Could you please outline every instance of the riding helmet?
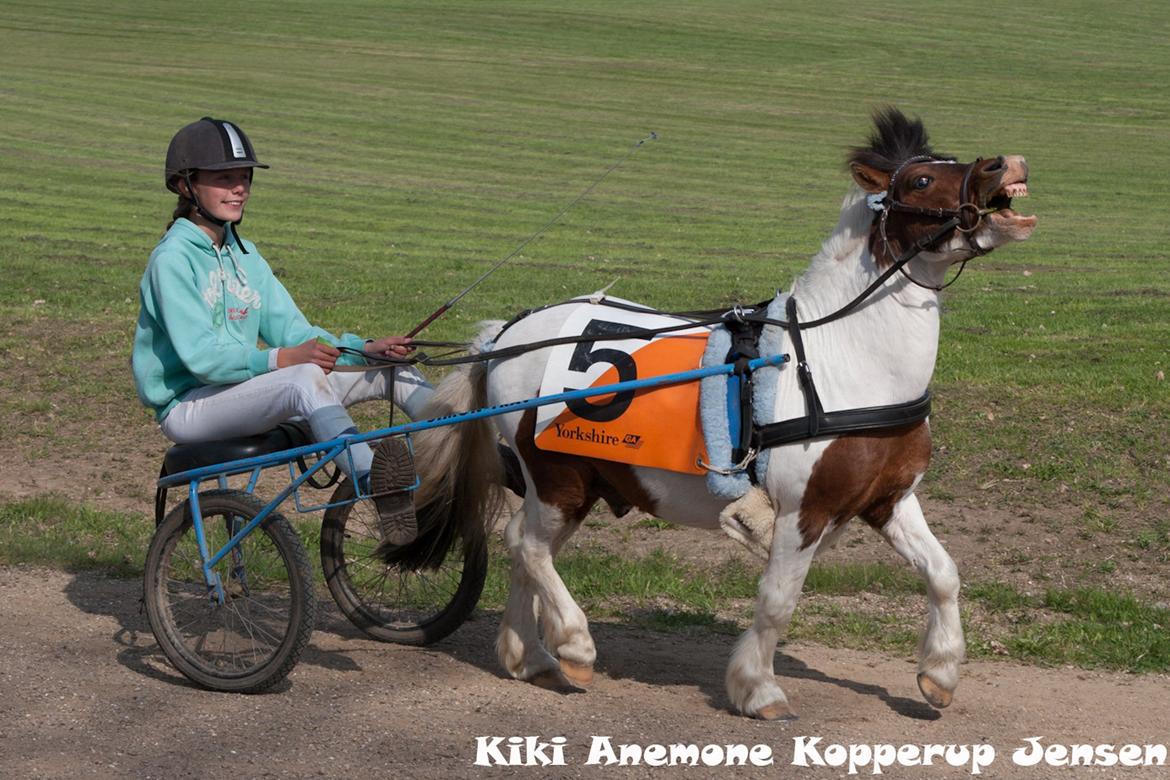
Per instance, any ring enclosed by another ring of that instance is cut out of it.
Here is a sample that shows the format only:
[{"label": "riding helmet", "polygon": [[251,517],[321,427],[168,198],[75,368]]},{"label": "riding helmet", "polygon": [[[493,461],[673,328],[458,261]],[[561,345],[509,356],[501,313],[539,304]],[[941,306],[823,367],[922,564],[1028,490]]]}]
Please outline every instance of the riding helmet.
[{"label": "riding helmet", "polygon": [[269,168],[269,166],[258,161],[250,141],[242,129],[233,122],[205,117],[180,129],[171,140],[166,156],[165,173],[166,186],[169,190],[178,193],[177,181],[195,170],[223,170],[242,167],[257,168]]}]

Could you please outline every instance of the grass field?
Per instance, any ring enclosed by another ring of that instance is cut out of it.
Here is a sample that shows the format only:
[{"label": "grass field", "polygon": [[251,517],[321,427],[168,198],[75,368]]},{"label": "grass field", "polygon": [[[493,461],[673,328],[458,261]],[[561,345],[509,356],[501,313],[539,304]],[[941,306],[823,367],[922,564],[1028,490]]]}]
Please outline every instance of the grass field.
[{"label": "grass field", "polygon": [[177,127],[205,114],[239,120],[272,170],[259,172],[242,233],[256,242],[313,322],[373,335],[406,331],[544,223],[651,130],[659,134],[554,226],[427,332],[437,338],[467,338],[474,323],[602,287],[617,279],[613,293],[668,309],[761,300],[791,282],[830,231],[849,182],[842,165],[845,148],[864,139],[871,109],[890,102],[924,118],[938,148],[961,156],[1023,153],[1033,169],[1026,209],[1042,219],[1031,241],[980,261],[947,293],[935,391],[935,459],[923,491],[933,499],[1011,508],[1067,506],[1074,532],[1117,543],[1146,568],[1164,564],[1170,551],[1170,458],[1166,445],[1170,414],[1166,183],[1170,176],[1170,7],[1146,1],[1108,9],[1091,2],[984,3],[722,2],[283,2],[222,3],[56,2],[0,3],[0,268],[6,283],[0,290],[0,416],[5,442],[28,470],[71,458],[103,461],[112,475],[124,470],[122,446],[145,439],[153,423],[136,405],[126,365],[142,268],[174,205],[161,183],[165,146]]}]

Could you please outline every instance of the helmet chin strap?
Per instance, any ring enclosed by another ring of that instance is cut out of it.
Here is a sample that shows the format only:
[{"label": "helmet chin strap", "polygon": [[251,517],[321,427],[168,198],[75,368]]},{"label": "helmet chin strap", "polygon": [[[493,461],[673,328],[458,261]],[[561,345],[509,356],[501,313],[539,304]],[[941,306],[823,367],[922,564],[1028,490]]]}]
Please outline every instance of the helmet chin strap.
[{"label": "helmet chin strap", "polygon": [[242,222],[242,218],[234,222],[218,218],[203,208],[196,194],[192,183],[190,170],[183,173],[183,178],[187,186],[187,197],[193,202],[196,212],[202,217],[223,229],[226,237],[229,231],[235,235],[236,243],[244,254],[249,254],[241,240],[235,226]]}]

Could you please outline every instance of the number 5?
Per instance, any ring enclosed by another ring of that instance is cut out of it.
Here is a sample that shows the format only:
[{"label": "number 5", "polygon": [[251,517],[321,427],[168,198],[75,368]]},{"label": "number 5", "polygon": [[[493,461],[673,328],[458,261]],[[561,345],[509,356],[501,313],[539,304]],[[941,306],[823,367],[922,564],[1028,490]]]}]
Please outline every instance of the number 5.
[{"label": "number 5", "polygon": [[[569,370],[584,373],[594,364],[605,363],[612,364],[617,371],[619,383],[637,379],[637,367],[632,356],[618,349],[606,348],[593,349],[594,340],[578,342],[569,362]],[[575,399],[566,402],[566,406],[577,416],[595,422],[610,422],[621,416],[631,404],[635,394],[634,389],[617,393],[607,402],[598,404],[592,403],[587,399]],[[636,326],[600,320],[591,320],[583,330],[581,336],[608,336],[619,335],[637,330]],[[565,388],[566,392],[581,388]]]}]

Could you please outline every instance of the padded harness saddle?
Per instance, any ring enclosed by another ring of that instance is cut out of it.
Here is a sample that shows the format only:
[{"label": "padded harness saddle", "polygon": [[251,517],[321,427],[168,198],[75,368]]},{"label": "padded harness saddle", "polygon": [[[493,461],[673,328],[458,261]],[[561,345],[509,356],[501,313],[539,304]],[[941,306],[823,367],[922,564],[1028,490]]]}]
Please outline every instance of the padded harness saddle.
[{"label": "padded harness saddle", "polygon": [[758,484],[764,470],[747,467],[754,458],[763,458],[769,448],[819,437],[900,427],[927,419],[931,411],[931,397],[929,390],[913,402],[828,412],[824,411],[806,355],[798,315],[796,298],[789,296],[785,303],[786,322],[782,325],[792,341],[800,387],[804,397],[806,414],[802,417],[777,422],[761,423],[754,410],[756,387],[748,363],[760,353],[759,344],[764,325],[775,321],[754,317],[730,317],[724,323],[731,336],[731,346],[723,362],[736,364],[735,372],[728,378],[728,423],[732,442],[731,464],[739,464],[719,471],[723,476],[745,471],[751,483]]}]

